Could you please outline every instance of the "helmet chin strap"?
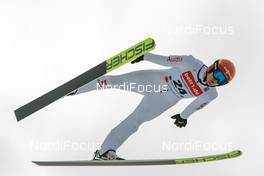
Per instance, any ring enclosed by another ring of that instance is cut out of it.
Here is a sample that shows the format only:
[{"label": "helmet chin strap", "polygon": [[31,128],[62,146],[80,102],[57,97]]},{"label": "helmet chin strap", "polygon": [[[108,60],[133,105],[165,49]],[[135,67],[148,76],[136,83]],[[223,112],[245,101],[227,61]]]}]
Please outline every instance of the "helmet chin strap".
[{"label": "helmet chin strap", "polygon": [[204,83],[205,81],[205,85],[209,87],[216,87],[214,86],[210,86],[207,82],[207,77],[208,73],[206,72],[205,71],[205,75],[203,81]]},{"label": "helmet chin strap", "polygon": [[205,72],[205,76],[204,76],[202,81],[200,77],[200,75],[199,77],[201,70],[205,67],[207,66],[203,65],[200,69],[198,73],[198,77],[197,75],[198,79],[198,83],[199,81],[202,85],[210,87],[207,83],[206,81],[207,79],[207,71]]}]

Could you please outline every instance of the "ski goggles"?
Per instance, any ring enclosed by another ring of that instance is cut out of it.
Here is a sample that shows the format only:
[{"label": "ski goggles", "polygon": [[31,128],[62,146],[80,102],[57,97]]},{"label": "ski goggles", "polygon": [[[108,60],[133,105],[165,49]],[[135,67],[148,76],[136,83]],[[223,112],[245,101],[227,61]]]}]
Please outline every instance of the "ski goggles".
[{"label": "ski goggles", "polygon": [[223,73],[218,67],[217,69],[213,70],[213,76],[216,81],[217,79],[217,83],[220,85],[224,85],[228,83],[228,81],[226,77]]}]

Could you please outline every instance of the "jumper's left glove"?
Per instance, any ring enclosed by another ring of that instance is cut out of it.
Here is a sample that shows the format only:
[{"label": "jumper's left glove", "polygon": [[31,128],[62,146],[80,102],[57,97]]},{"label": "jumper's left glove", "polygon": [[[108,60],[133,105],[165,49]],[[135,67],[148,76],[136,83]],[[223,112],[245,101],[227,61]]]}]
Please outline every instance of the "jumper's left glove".
[{"label": "jumper's left glove", "polygon": [[181,118],[180,114],[177,114],[175,115],[170,118],[175,119],[176,119],[174,123],[176,126],[181,128],[186,126],[187,122],[187,119],[185,119]]}]

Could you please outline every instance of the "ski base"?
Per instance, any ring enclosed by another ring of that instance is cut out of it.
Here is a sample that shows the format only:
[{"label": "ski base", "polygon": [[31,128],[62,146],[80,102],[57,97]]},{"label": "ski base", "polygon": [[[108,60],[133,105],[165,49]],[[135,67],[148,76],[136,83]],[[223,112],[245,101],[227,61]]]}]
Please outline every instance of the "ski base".
[{"label": "ski base", "polygon": [[212,161],[223,160],[237,157],[242,155],[242,153],[240,150],[237,150],[222,154],[203,156],[178,159],[164,159],[144,160],[111,160],[107,161],[91,160],[61,161],[31,161],[34,163],[40,166],[134,166],[155,165],[172,165],[198,163],[200,163]]}]

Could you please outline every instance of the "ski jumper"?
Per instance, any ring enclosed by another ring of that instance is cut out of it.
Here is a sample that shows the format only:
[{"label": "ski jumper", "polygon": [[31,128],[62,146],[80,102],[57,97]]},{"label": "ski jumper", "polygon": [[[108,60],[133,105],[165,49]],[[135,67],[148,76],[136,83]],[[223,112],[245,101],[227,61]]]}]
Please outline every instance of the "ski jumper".
[{"label": "ski jumper", "polygon": [[[204,63],[190,55],[174,56],[163,56],[149,53],[144,56],[144,60],[170,68],[159,70],[147,70],[137,71],[115,76],[111,75],[105,75],[79,88],[75,94],[78,94],[98,89],[98,85],[102,87],[106,85],[112,88],[111,86],[121,85],[125,83],[132,83],[134,87],[130,91],[144,95],[143,99],[132,113],[119,124],[111,130],[102,144],[100,151],[101,155],[109,149],[117,150],[129,136],[136,132],[141,124],[156,118],[183,98],[195,98],[180,114],[182,118],[186,119],[194,112],[200,109],[217,97],[217,91],[215,87],[210,87],[205,83],[204,78],[207,68],[207,67]],[[156,90],[146,91],[150,87]],[[126,88],[121,86],[117,88],[124,89]],[[142,91],[142,87],[145,87],[145,91]]]}]

